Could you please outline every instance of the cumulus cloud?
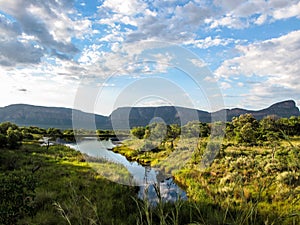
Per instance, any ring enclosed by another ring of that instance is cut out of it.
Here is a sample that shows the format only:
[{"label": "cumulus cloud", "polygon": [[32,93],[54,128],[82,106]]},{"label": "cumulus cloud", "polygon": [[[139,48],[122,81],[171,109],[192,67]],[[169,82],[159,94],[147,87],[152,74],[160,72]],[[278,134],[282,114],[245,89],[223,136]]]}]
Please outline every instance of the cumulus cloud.
[{"label": "cumulus cloud", "polygon": [[203,39],[201,39],[191,40],[184,43],[186,44],[192,44],[197,47],[202,49],[206,49],[212,47],[221,46],[225,46],[231,43],[240,42],[237,40],[235,40],[231,38],[227,38],[213,37],[209,36]]},{"label": "cumulus cloud", "polygon": [[223,27],[227,27],[237,29],[241,29],[249,26],[252,24],[256,24],[260,25],[267,22],[271,22],[277,20],[285,19],[293,17],[299,17],[300,13],[300,1],[298,0],[284,1],[286,0],[271,0],[267,1],[263,0],[250,1],[246,0],[214,0],[214,5],[219,8],[220,16],[215,16],[208,20],[211,28]]},{"label": "cumulus cloud", "polygon": [[[1,32],[0,36],[1,60],[2,65],[7,65],[10,61],[9,65],[14,65],[17,63],[39,63],[42,56],[48,54],[63,58],[67,58],[68,55],[73,55],[78,52],[77,48],[71,41],[72,38],[82,38],[90,27],[90,22],[86,19],[71,19],[71,15],[77,14],[72,7],[72,3],[69,1],[53,1],[55,0],[37,2],[32,0],[22,1],[13,0],[11,1],[0,1],[0,7],[3,13],[0,17],[1,24],[0,27]],[[23,36],[32,37],[32,40],[24,40]],[[8,36],[10,40],[5,40]],[[10,53],[14,50],[15,54]],[[6,17],[6,15],[10,15],[10,17]]]},{"label": "cumulus cloud", "polygon": [[[70,88],[72,82],[77,83],[83,78],[87,83],[95,81],[102,84],[106,78],[114,74],[137,76],[142,73],[151,75],[155,73],[165,73],[172,63],[173,57],[167,50],[156,52],[153,47],[160,47],[158,43],[146,44],[142,41],[154,41],[170,42],[184,46],[200,52],[205,52],[212,57],[229,57],[237,52],[239,56],[224,61],[216,71],[216,76],[207,75],[204,81],[212,83],[219,79],[221,88],[226,91],[236,87],[246,87],[251,86],[253,92],[259,92],[270,96],[276,89],[286,93],[299,94],[300,86],[297,77],[300,71],[296,62],[299,61],[299,31],[295,31],[279,37],[246,45],[234,38],[234,29],[242,29],[252,26],[265,24],[294,17],[299,18],[300,12],[300,0],[257,0],[253,1],[243,0],[215,0],[211,1],[193,0],[166,1],[156,0],[149,1],[135,0],[105,0],[97,2],[98,7],[91,12],[90,2],[82,3],[66,0],[54,0],[44,1],[28,0],[24,1],[14,0],[8,1],[0,0],[0,70],[2,74],[27,77],[31,79],[35,77],[46,77],[54,87],[59,86],[64,88],[63,82]],[[265,83],[244,84],[239,78],[232,82],[232,77],[242,76],[249,77],[257,76],[264,79]],[[198,68],[207,66],[199,61],[186,59],[185,63]],[[77,11],[74,5],[80,5],[88,10],[83,13]],[[212,47],[226,48],[227,52],[214,52],[216,48]],[[38,80],[35,85],[40,81],[50,90],[49,82]],[[219,32],[222,27],[230,28],[225,33]],[[233,45],[238,45],[232,50],[228,49]],[[252,99],[261,97],[257,94]],[[31,90],[27,85],[24,89]]]},{"label": "cumulus cloud", "polygon": [[[279,98],[285,95],[291,97],[292,96],[296,99],[298,99],[300,95],[300,81],[299,77],[300,73],[300,66],[298,62],[300,61],[300,30],[294,31],[280,37],[258,42],[244,46],[237,46],[236,49],[240,52],[240,56],[224,61],[220,67],[214,73],[221,79],[229,79],[233,77],[239,77],[243,76],[250,77],[262,77],[265,81],[262,83],[255,83],[251,85],[250,95],[263,98],[263,96],[268,97]],[[256,98],[252,96],[250,100]]]},{"label": "cumulus cloud", "polygon": [[[212,15],[213,11],[206,5],[201,5],[191,1],[184,1],[179,5],[179,1],[153,1],[151,4],[135,0],[127,1],[118,4],[114,3],[113,5],[111,0],[106,0],[100,8],[99,6],[99,14],[106,15],[98,21],[102,24],[106,24],[114,28],[119,23],[132,25],[134,27],[125,31],[125,39],[127,42],[131,42],[143,40],[159,40],[170,41],[178,43],[189,39],[194,36],[196,31],[199,30],[199,26],[204,23],[204,19]],[[125,4],[126,6],[121,9],[121,5]],[[131,6],[129,11],[127,5]]]}]

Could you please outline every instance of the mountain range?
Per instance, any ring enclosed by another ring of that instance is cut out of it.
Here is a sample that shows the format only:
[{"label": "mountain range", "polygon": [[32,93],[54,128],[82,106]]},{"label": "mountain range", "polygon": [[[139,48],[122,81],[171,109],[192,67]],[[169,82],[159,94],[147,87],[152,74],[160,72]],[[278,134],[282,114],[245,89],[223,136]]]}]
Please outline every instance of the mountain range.
[{"label": "mountain range", "polygon": [[52,127],[63,129],[72,128],[72,113],[79,122],[83,124],[91,118],[95,119],[96,127],[99,129],[112,129],[112,126],[119,129],[127,127],[145,126],[152,121],[163,121],[168,124],[181,124],[183,125],[192,120],[197,119],[202,122],[211,122],[213,115],[225,115],[228,122],[231,121],[232,118],[246,113],[251,113],[258,120],[269,115],[274,115],[281,117],[300,116],[300,112],[293,100],[288,100],[286,101],[276,103],[267,108],[255,111],[238,108],[230,109],[224,109],[212,113],[205,111],[181,107],[168,106],[148,107],[122,107],[115,110],[109,116],[95,115],[90,113],[86,113],[78,110],[73,110],[69,108],[36,106],[23,104],[15,104],[4,107],[0,107],[0,122],[8,121],[16,124],[20,126],[36,126],[45,128]]}]

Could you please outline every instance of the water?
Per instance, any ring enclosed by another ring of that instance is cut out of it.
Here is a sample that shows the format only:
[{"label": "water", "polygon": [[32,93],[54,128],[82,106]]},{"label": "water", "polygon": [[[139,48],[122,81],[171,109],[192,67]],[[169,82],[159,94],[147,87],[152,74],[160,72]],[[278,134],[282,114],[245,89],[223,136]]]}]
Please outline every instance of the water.
[{"label": "water", "polygon": [[131,162],[127,160],[125,156],[122,155],[109,150],[116,146],[109,140],[105,140],[99,141],[95,138],[85,138],[84,140],[75,144],[68,144],[66,145],[88,155],[94,157],[100,158],[105,160],[111,162],[123,165],[128,171],[132,176],[135,184],[141,188],[138,195],[141,199],[146,197],[152,202],[157,202],[158,200],[156,187],[159,187],[159,189],[162,200],[167,201],[175,201],[179,199],[186,199],[187,197],[185,192],[175,183],[171,177],[164,180],[158,182],[159,171],[156,170],[148,166],[143,166],[136,162]]}]

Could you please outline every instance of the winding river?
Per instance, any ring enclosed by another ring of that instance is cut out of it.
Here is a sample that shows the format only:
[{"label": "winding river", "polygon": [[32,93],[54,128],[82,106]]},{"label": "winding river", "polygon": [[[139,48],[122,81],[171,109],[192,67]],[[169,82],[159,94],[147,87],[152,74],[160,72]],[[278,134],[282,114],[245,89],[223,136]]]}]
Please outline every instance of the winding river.
[{"label": "winding river", "polygon": [[[102,140],[100,141],[95,138],[86,138],[78,143],[70,144],[65,144],[68,146],[90,156],[99,158],[115,163],[123,165],[126,168],[133,178],[135,184],[136,184],[140,187],[138,195],[141,199],[146,197],[152,202],[157,202],[158,200],[157,194],[155,188],[159,186],[160,195],[163,201],[175,201],[179,199],[186,199],[187,197],[185,192],[175,183],[171,177],[158,182],[159,171],[156,170],[148,166],[143,166],[136,162],[131,162],[127,160],[125,156],[114,152],[109,150],[116,146],[111,140]],[[147,193],[147,195],[144,194]]]}]

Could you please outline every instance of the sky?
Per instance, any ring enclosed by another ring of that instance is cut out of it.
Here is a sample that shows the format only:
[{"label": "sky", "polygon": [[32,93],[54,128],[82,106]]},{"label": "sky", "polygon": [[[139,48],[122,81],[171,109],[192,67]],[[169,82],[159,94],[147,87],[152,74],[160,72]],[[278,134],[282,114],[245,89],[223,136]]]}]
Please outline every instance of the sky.
[{"label": "sky", "polygon": [[233,108],[237,107],[257,110],[267,107],[276,102],[291,99],[300,107],[300,0],[218,0],[170,1],[152,0],[147,1],[133,0],[50,0],[46,1],[32,0],[0,0],[0,107],[18,103],[74,108],[105,115],[110,114],[113,109],[123,106],[147,106],[170,105],[183,106],[202,110],[213,111],[223,108]]}]

